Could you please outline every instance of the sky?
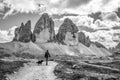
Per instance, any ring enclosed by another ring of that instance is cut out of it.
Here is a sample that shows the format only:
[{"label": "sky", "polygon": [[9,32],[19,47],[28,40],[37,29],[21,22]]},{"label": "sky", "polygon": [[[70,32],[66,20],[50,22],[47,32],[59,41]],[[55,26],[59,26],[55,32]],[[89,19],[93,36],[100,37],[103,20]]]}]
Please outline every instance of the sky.
[{"label": "sky", "polygon": [[[32,20],[32,25],[34,28],[35,23],[42,13],[46,12],[47,13],[48,13],[54,17],[56,14],[56,16],[60,16],[62,15],[63,17],[66,16],[62,14],[74,14],[84,16],[90,17],[94,19],[93,22],[95,22],[97,20],[105,20],[106,18],[110,20],[116,21],[118,20],[116,15],[118,14],[112,12],[117,12],[117,11],[120,6],[120,0],[0,0],[0,19],[1,17],[0,24],[0,29],[6,29],[10,28],[15,25],[20,26],[20,23],[23,22],[27,21],[28,19]],[[108,13],[112,13],[113,14],[105,15]],[[103,18],[102,16],[107,16]],[[105,14],[102,14],[103,13]],[[73,16],[74,18],[74,15]],[[109,16],[110,15],[112,16]],[[110,17],[107,17],[108,16]]]},{"label": "sky", "polygon": [[6,35],[8,34],[4,32],[6,32],[12,28],[12,31],[14,28],[16,26],[20,27],[21,22],[25,22],[24,23],[29,20],[31,20],[32,24],[32,28],[34,28],[35,24],[40,17],[42,13],[47,13],[54,19],[55,23],[55,27],[56,33],[58,30],[60,25],[61,25],[65,18],[69,18],[78,26],[80,31],[82,31],[87,35],[85,36],[89,36],[92,41],[98,41],[108,47],[112,47],[118,44],[118,43],[120,39],[120,0],[0,0],[0,33],[4,35],[4,34]]}]

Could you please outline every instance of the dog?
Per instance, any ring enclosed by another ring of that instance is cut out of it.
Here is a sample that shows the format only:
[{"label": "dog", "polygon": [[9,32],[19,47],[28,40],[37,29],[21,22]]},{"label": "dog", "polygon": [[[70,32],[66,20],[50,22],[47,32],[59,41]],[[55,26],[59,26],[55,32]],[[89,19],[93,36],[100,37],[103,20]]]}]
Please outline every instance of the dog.
[{"label": "dog", "polygon": [[41,63],[45,60],[41,60],[35,63],[39,64],[38,65],[38,66],[41,65],[43,64]]}]

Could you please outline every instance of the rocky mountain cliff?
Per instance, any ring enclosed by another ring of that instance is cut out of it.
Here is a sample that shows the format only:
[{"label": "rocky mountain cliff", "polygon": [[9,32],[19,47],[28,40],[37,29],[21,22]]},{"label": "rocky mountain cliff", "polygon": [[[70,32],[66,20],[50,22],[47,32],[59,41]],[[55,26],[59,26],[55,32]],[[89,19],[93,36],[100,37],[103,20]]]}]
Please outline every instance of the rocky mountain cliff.
[{"label": "rocky mountain cliff", "polygon": [[118,43],[118,44],[114,49],[113,47],[111,51],[113,51],[113,53],[116,52],[120,53],[120,43]]},{"label": "rocky mountain cliff", "polygon": [[78,35],[78,41],[88,47],[90,46],[91,42],[88,36],[87,38],[83,32],[79,32]]},{"label": "rocky mountain cliff", "polygon": [[21,22],[21,26],[15,29],[15,36],[13,40],[14,41],[27,42],[33,41],[34,42],[35,41],[35,37],[33,33],[32,35],[31,28],[31,21],[29,20],[26,24],[22,23]]},{"label": "rocky mountain cliff", "polygon": [[53,41],[55,36],[54,25],[54,20],[53,22],[52,17],[51,19],[47,13],[44,13],[37,22],[34,29],[33,34],[35,34],[36,38],[37,43],[38,42],[42,42],[40,43],[44,42]]},{"label": "rocky mountain cliff", "polygon": [[[88,47],[90,46],[91,42],[88,36],[87,38],[83,32],[78,32],[78,27],[68,18],[65,19],[63,23],[60,27],[58,32],[56,36],[55,37],[54,25],[54,21],[49,16],[47,13],[44,13],[37,22],[34,29],[33,33],[32,35],[31,28],[31,23],[30,19],[26,24],[21,23],[21,26],[18,28],[16,28],[15,33],[15,38],[12,40],[16,41],[25,42],[31,42],[29,41],[36,42],[34,41],[42,43],[50,41],[57,41],[59,43],[72,45],[76,44],[81,43]],[[95,44],[98,47],[102,47],[106,48],[104,46],[97,42],[93,44]]]},{"label": "rocky mountain cliff", "polygon": [[[63,23],[60,27],[58,32],[55,36],[54,25],[54,21],[49,16],[47,13],[44,13],[37,22],[33,31],[33,34],[31,31],[31,21],[29,21],[25,24],[21,23],[21,26],[17,28],[16,28],[15,32],[15,36],[14,41],[18,41],[19,41],[18,43],[25,45],[23,44],[27,45],[20,49],[27,49],[23,52],[23,51],[24,50],[19,50],[19,47],[17,48],[18,45],[17,42],[15,43],[16,45],[14,46],[15,50],[18,49],[18,51],[22,51],[21,53],[22,53],[26,52],[32,54],[33,54],[33,51],[37,51],[38,55],[40,50],[43,54],[44,52],[44,51],[48,50],[51,52],[49,53],[63,55],[65,54],[70,55],[76,56],[74,55],[88,55],[103,56],[112,55],[108,51],[104,46],[97,42],[94,43],[90,41],[89,37],[86,36],[83,32],[79,32],[78,28],[70,19],[66,18]],[[31,48],[30,51],[28,46],[28,44]],[[35,48],[31,47],[33,46],[33,45],[37,47]],[[58,44],[58,43],[62,43],[60,44],[62,45]],[[63,45],[61,44],[65,44],[66,45]],[[36,43],[31,43],[34,42]]]},{"label": "rocky mountain cliff", "polygon": [[106,47],[100,43],[98,42],[94,42],[95,45],[99,48],[105,48],[106,50]]},{"label": "rocky mountain cliff", "polygon": [[57,42],[67,44],[74,45],[79,43],[79,42],[83,44],[88,47],[90,46],[91,42],[88,36],[87,38],[86,35],[82,32],[78,32],[78,27],[72,22],[73,21],[68,18],[66,18],[63,23],[60,27],[58,32],[56,36]]},{"label": "rocky mountain cliff", "polygon": [[58,32],[56,36],[57,41],[60,43],[64,43],[64,42],[67,32],[70,32],[73,38],[76,38],[76,35],[75,35],[78,31],[78,27],[71,21],[73,20],[71,20],[67,18],[66,18],[63,23],[60,27]]}]

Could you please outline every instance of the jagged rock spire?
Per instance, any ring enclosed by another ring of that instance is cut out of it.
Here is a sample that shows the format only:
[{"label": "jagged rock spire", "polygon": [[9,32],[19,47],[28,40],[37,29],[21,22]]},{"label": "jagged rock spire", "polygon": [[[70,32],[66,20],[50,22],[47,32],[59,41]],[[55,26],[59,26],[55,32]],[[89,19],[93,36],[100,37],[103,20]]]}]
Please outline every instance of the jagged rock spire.
[{"label": "jagged rock spire", "polygon": [[[54,36],[55,36],[55,31],[54,31],[54,21],[52,20],[52,18],[49,17],[49,15],[47,13],[45,13],[41,15],[40,19],[37,22],[35,26],[35,27],[33,32],[35,34],[36,37],[38,42],[48,42],[48,41],[53,41],[54,40]],[[44,38],[44,39],[43,38]],[[43,40],[42,40],[43,39]]]}]

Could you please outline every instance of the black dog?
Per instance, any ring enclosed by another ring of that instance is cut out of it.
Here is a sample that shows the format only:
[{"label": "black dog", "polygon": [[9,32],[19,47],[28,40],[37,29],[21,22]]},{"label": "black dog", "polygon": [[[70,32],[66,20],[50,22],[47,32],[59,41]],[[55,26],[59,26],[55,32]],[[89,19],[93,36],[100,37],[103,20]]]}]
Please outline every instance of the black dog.
[{"label": "black dog", "polygon": [[42,65],[42,62],[45,60],[41,60],[35,63],[39,64],[37,65]]}]

